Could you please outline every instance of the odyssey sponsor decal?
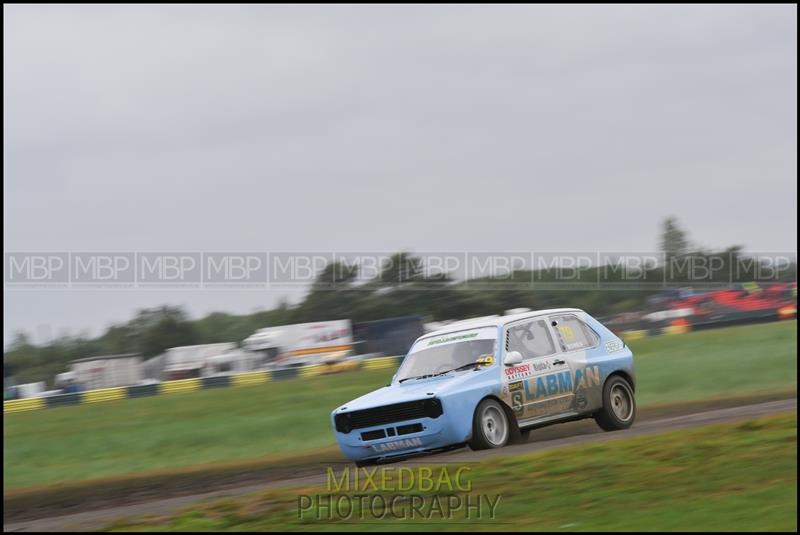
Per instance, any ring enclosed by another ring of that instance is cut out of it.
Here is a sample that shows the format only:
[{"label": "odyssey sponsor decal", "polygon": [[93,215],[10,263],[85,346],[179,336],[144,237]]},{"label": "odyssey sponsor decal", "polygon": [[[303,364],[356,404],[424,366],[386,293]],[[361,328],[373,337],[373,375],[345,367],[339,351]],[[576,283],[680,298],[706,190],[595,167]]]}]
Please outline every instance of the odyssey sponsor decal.
[{"label": "odyssey sponsor decal", "polygon": [[506,379],[512,381],[518,380],[551,370],[550,362],[544,361],[538,361],[536,362],[522,364],[505,368],[504,371]]},{"label": "odyssey sponsor decal", "polygon": [[388,452],[423,446],[422,440],[418,437],[413,438],[403,439],[391,442],[376,444],[371,446],[372,450],[376,452]]},{"label": "odyssey sponsor decal", "polygon": [[510,380],[516,380],[531,376],[532,372],[530,364],[522,364],[520,365],[508,367],[504,369],[505,377]]}]

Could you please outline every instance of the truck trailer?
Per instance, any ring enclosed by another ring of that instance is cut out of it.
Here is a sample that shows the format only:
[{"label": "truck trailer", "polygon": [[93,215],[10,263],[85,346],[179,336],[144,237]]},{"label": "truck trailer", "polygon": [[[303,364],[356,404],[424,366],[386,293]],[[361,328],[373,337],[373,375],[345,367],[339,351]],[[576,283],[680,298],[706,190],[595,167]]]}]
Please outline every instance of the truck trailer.
[{"label": "truck trailer", "polygon": [[243,347],[247,350],[258,354],[259,365],[264,367],[275,366],[299,366],[327,362],[349,356],[353,347],[352,325],[349,319],[277,326],[260,329],[243,341]]}]

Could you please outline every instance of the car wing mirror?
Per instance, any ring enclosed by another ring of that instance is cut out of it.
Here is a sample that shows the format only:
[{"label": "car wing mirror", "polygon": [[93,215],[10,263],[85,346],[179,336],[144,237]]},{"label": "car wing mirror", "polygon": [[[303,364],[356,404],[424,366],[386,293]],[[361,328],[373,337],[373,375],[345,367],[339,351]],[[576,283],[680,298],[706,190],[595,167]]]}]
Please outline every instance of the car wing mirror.
[{"label": "car wing mirror", "polygon": [[522,362],[522,354],[518,351],[510,351],[505,354],[504,360],[504,364],[507,366],[512,366],[518,364]]}]

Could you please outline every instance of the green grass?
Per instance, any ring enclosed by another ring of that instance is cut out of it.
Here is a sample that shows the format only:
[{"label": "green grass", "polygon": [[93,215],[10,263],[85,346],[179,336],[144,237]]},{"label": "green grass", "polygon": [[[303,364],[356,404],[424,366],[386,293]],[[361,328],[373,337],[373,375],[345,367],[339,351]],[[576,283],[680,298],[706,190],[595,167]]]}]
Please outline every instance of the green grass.
[{"label": "green grass", "polygon": [[[797,417],[795,412],[743,422],[692,429],[488,460],[478,464],[465,465],[469,470],[460,482],[471,485],[465,492],[450,492],[446,484],[428,493],[398,487],[396,468],[379,467],[374,479],[380,483],[383,470],[389,470],[390,482],[366,493],[371,496],[380,493],[388,503],[393,495],[422,494],[428,507],[434,499],[447,504],[447,497],[484,496],[498,502],[493,517],[485,506],[479,519],[474,512],[468,523],[464,508],[438,513],[425,506],[417,519],[409,519],[409,509],[398,508],[381,519],[384,508],[355,508],[354,513],[310,507],[299,512],[300,496],[350,496],[363,493],[365,485],[342,492],[325,484],[314,487],[277,489],[195,505],[168,516],[145,519],[120,520],[106,528],[110,530],[169,531],[228,531],[315,530],[350,531],[357,521],[359,531],[397,530],[408,531],[426,530],[647,531],[797,531]],[[451,481],[459,465],[447,465]],[[433,467],[434,480],[438,480],[437,467]]]},{"label": "green grass", "polygon": [[637,377],[637,400],[642,406],[703,399],[724,396],[737,397],[790,388],[797,388],[797,321],[789,321],[695,332],[681,335],[665,335],[633,341],[629,344],[634,354]]},{"label": "green grass", "polygon": [[34,485],[227,460],[244,459],[280,452],[287,452],[331,446],[333,441],[329,421],[330,411],[341,403],[388,382],[393,374],[393,370],[376,370],[266,383],[257,386],[203,390],[192,393],[167,395],[4,415],[4,488]]},{"label": "green grass", "polygon": [[[4,490],[30,486],[217,462],[243,460],[261,456],[330,447],[335,444],[328,420],[331,409],[390,381],[393,370],[376,370],[274,382],[250,387],[217,389],[4,415]],[[797,360],[796,321],[792,321],[652,338],[632,342],[637,370],[637,398],[641,406],[763,393],[796,390]]]}]

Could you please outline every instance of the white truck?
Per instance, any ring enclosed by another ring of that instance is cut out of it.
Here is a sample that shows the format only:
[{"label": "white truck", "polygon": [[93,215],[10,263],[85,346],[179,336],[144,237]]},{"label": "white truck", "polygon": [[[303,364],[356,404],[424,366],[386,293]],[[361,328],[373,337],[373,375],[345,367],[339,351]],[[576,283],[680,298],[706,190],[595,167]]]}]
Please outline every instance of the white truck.
[{"label": "white truck", "polygon": [[259,354],[261,366],[296,366],[326,362],[343,358],[349,355],[353,347],[352,325],[349,319],[277,326],[260,329],[243,341],[243,348]]},{"label": "white truck", "polygon": [[17,394],[17,398],[21,399],[24,398],[41,397],[45,390],[47,384],[43,381],[21,384],[15,386]]}]

